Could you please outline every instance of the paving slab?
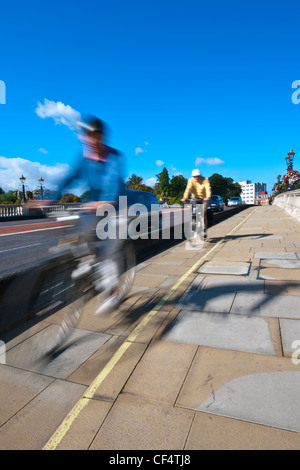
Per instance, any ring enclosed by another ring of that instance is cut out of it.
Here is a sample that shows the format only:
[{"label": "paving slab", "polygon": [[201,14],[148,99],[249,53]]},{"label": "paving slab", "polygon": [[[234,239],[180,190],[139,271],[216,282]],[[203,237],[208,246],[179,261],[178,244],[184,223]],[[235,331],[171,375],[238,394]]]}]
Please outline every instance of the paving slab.
[{"label": "paving slab", "polygon": [[[146,344],[134,343],[129,348],[118,362],[114,368],[112,373],[108,374],[107,376],[100,385],[95,392],[93,398],[102,400],[112,402],[117,398],[132,372],[140,360],[146,348]],[[73,381],[75,377],[78,381],[78,376],[73,376]]]},{"label": "paving slab", "polygon": [[294,281],[300,281],[300,269],[295,269],[281,268],[263,267],[259,269],[259,279],[271,280]]},{"label": "paving slab", "polygon": [[138,273],[134,281],[134,287],[156,287],[160,285],[164,280],[168,279],[168,275],[156,274],[150,274]]},{"label": "paving slab", "polygon": [[300,269],[300,260],[296,259],[283,259],[270,258],[266,259],[261,259],[260,267],[261,269],[265,268],[274,267],[279,267],[285,269]]},{"label": "paving slab", "polygon": [[271,337],[267,321],[257,317],[240,317],[228,314],[208,314],[196,312],[181,311],[177,317],[173,325],[171,325],[162,338],[164,341],[175,341],[181,343],[185,343],[218,348],[237,350],[263,354],[275,355],[275,349]]},{"label": "paving slab", "polygon": [[0,408],[0,426],[3,424],[28,403],[36,396],[53,382],[54,378],[47,377],[6,365],[0,364],[0,403],[2,404]]},{"label": "paving slab", "polygon": [[170,275],[172,276],[168,276],[168,278],[163,281],[158,287],[161,289],[169,289],[173,287],[176,283],[180,277],[181,276],[174,276]]},{"label": "paving slab", "polygon": [[205,262],[197,271],[198,273],[207,274],[214,274],[235,275],[240,276],[249,274],[250,264],[251,263],[233,262],[229,263],[217,264],[209,262]]},{"label": "paving slab", "polygon": [[[42,341],[41,332],[12,349],[7,352],[6,359],[6,364],[18,367],[22,364],[22,367],[26,367],[36,372],[58,378],[67,378],[75,370],[102,345],[111,337],[109,335],[77,329],[73,329],[72,333],[68,339],[56,353],[52,357],[47,360],[40,362],[36,365],[31,363],[30,358],[28,364],[26,361],[26,353],[28,348],[30,348],[33,341]],[[56,325],[52,325],[47,328],[53,329]]]},{"label": "paving slab", "polygon": [[234,261],[239,261],[246,262],[244,263],[250,262],[251,258],[251,253],[250,255],[249,246],[247,250],[243,250],[233,251],[227,252],[225,247],[220,249],[216,254],[215,252],[214,257],[213,256],[214,261],[218,261],[221,265],[226,261],[230,260],[231,262]]},{"label": "paving slab", "polygon": [[161,259],[153,261],[151,264],[154,264],[168,266],[179,266],[183,264],[184,262],[184,260],[164,260],[162,257]]},{"label": "paving slab", "polygon": [[235,379],[225,385],[208,400],[197,407],[197,410],[206,411],[220,415],[249,421],[257,423],[271,426],[296,432],[300,432],[300,397],[298,392],[300,385],[300,372],[281,372],[275,372],[259,373]]},{"label": "paving slab", "polygon": [[227,293],[235,293],[239,291],[250,292],[255,292],[264,293],[264,286],[265,284],[263,280],[253,279],[249,277],[213,276],[207,276],[198,281],[195,280],[193,284],[193,288],[196,288],[196,282],[197,284],[197,288],[203,290],[208,291],[211,289],[218,291],[223,291]]},{"label": "paving slab", "polygon": [[266,294],[277,295],[291,295],[300,296],[300,279],[291,281],[292,280],[283,280],[279,279],[281,280],[267,280],[263,281],[265,285],[265,292]]},{"label": "paving slab", "polygon": [[281,318],[291,318],[300,319],[300,297],[284,295],[286,296],[252,293],[242,292],[238,292],[233,302],[231,310],[231,314],[236,314],[252,316],[276,317]]},{"label": "paving slab", "polygon": [[200,411],[292,431],[299,432],[300,428],[300,397],[298,392],[300,383],[300,366],[293,365],[290,359],[264,355],[259,356],[243,352],[205,348],[199,348],[184,384],[178,397],[177,405]]},{"label": "paving slab", "polygon": [[45,443],[45,439],[48,440],[55,431],[65,417],[87,388],[84,386],[60,380],[55,380],[8,421],[1,427],[0,440],[0,450],[40,450]]},{"label": "paving slab", "polygon": [[267,426],[259,425],[245,421],[233,419],[198,411],[195,416],[188,439],[184,450],[281,450],[299,450],[300,446],[300,434]]},{"label": "paving slab", "polygon": [[294,252],[277,251],[276,253],[275,251],[269,252],[263,251],[261,252],[257,252],[254,254],[254,258],[266,259],[289,260],[293,259],[296,260],[298,259],[296,253]]},{"label": "paving slab", "polygon": [[255,234],[261,232],[263,235],[264,229],[265,228],[256,225],[254,224],[248,225],[250,224],[246,224],[238,229],[242,232],[246,231],[251,233],[252,231]]},{"label": "paving slab", "polygon": [[123,392],[140,397],[150,400],[171,405],[175,403],[177,396],[188,371],[196,351],[196,347],[183,341],[182,344],[162,341],[153,341],[146,353],[136,368],[125,387]]},{"label": "paving slab", "polygon": [[159,270],[159,274],[167,276],[172,275],[181,275],[185,274],[186,270],[186,267],[182,265],[160,265],[158,266],[154,264],[150,265],[144,268],[140,271],[140,274],[153,274],[157,276]]},{"label": "paving slab", "polygon": [[282,240],[285,238],[281,235],[266,235],[262,234],[260,235],[256,235],[252,237],[253,239],[266,240]]},{"label": "paving slab", "polygon": [[225,313],[229,313],[231,307],[236,293],[228,292],[224,292],[224,290],[211,289],[210,291],[192,289],[185,292],[184,294],[179,300],[175,307],[179,309],[186,309],[190,310],[206,312]]},{"label": "paving slab", "polygon": [[123,394],[119,396],[102,426],[95,438],[90,448],[92,450],[121,450],[163,450],[161,451],[183,449],[187,438],[194,414],[192,411],[141,399],[140,397],[136,397]]},{"label": "paving slab", "polygon": [[89,400],[87,405],[85,406],[72,425],[72,432],[66,433],[62,440],[58,443],[57,450],[87,450],[90,446],[94,439],[94,438],[109,412],[112,406],[112,403],[98,400]]}]

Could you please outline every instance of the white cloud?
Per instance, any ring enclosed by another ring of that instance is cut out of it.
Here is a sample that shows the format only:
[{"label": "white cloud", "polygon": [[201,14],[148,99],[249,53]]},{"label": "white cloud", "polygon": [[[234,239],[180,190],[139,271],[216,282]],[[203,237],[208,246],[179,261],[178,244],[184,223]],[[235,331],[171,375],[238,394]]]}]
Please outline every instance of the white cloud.
[{"label": "white cloud", "polygon": [[46,154],[50,153],[46,150],[42,148],[40,148],[39,147],[38,152],[45,154]]},{"label": "white cloud", "polygon": [[20,184],[19,178],[23,175],[26,179],[26,189],[31,190],[32,191],[38,187],[38,181],[41,176],[45,182],[45,187],[51,190],[56,190],[61,180],[66,177],[66,176],[70,170],[69,164],[57,164],[53,166],[49,166],[38,162],[34,162],[21,158],[8,158],[0,155],[0,186],[5,191],[14,190],[19,188]]},{"label": "white cloud", "polygon": [[176,170],[176,168],[172,165],[170,165],[169,168],[170,171],[175,172]]},{"label": "white cloud", "polygon": [[145,184],[152,187],[156,184],[157,180],[157,178],[153,177],[150,178],[146,180],[145,179]]},{"label": "white cloud", "polygon": [[157,166],[161,166],[165,163],[161,160],[156,160],[156,162],[155,162]]},{"label": "white cloud", "polygon": [[68,105],[66,105],[61,102],[56,102],[44,99],[44,104],[39,103],[35,111],[38,116],[44,119],[47,118],[53,118],[56,124],[61,124],[66,125],[69,129],[74,130],[76,129],[76,124],[81,118],[80,113]]},{"label": "white cloud", "polygon": [[210,166],[215,165],[223,165],[224,163],[224,161],[218,158],[205,158],[207,159],[201,158],[196,158],[195,165],[196,166],[203,164],[205,164]]},{"label": "white cloud", "polygon": [[138,155],[146,151],[144,150],[140,147],[137,147],[135,150],[135,155]]},{"label": "white cloud", "polygon": [[[139,155],[139,154],[147,152],[147,150],[141,147],[137,147],[135,150],[135,155]],[[148,143],[147,141],[143,143],[147,146],[149,145],[149,142]]]}]

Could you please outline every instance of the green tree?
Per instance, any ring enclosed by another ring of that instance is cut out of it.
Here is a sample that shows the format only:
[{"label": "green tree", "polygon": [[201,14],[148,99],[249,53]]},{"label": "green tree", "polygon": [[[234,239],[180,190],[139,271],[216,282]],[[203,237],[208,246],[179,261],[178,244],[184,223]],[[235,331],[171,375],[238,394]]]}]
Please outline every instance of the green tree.
[{"label": "green tree", "polygon": [[59,201],[61,203],[75,203],[80,202],[80,198],[77,196],[71,193],[66,193],[64,194],[63,194]]},{"label": "green tree", "polygon": [[0,204],[14,204],[17,200],[17,195],[14,191],[10,190],[6,193],[4,191],[1,195],[0,193]]},{"label": "green tree", "polygon": [[242,191],[240,186],[238,183],[234,183],[232,178],[224,177],[219,174],[215,173],[209,177],[210,184],[211,186],[212,194],[220,195],[226,204],[231,197],[240,195]]},{"label": "green tree", "polygon": [[130,189],[137,190],[148,191],[146,192],[154,193],[154,189],[151,187],[147,185],[143,184],[135,184],[130,186]]},{"label": "green tree", "polygon": [[127,183],[127,187],[130,188],[135,185],[141,184],[143,180],[143,178],[134,174],[132,174],[128,179]]},{"label": "green tree", "polygon": [[183,196],[188,180],[182,175],[175,175],[177,176],[172,176],[172,178],[170,182],[170,189],[169,194],[173,199],[174,197],[174,203],[179,203]]},{"label": "green tree", "polygon": [[82,202],[86,202],[90,200],[91,198],[91,191],[88,190],[84,192],[80,197],[80,201]]},{"label": "green tree", "polygon": [[162,171],[162,172],[155,176],[158,178],[159,186],[159,190],[161,194],[165,196],[169,195],[170,185],[170,180],[168,172],[166,168],[164,167]]}]

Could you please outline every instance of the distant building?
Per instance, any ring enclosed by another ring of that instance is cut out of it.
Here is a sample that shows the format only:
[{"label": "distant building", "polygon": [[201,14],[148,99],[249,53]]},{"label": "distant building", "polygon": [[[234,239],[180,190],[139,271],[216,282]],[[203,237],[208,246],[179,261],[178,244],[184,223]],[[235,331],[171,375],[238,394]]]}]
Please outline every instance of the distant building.
[{"label": "distant building", "polygon": [[257,199],[260,192],[266,193],[266,184],[264,183],[252,183],[251,181],[247,180],[245,181],[240,181],[239,183],[242,189],[241,195],[242,201],[246,204],[253,204],[255,203],[255,199]]}]

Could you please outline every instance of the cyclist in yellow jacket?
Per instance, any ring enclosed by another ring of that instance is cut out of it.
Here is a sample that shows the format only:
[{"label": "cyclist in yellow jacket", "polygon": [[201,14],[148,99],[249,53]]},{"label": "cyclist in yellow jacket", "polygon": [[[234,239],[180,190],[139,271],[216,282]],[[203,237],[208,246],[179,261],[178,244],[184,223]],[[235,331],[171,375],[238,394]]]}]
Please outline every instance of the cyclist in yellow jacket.
[{"label": "cyclist in yellow jacket", "polygon": [[201,175],[201,173],[198,169],[192,170],[192,177],[188,181],[185,191],[181,200],[182,202],[186,202],[186,200],[191,193],[193,198],[203,198],[204,220],[204,235],[206,239],[206,231],[208,224],[207,215],[207,211],[211,194],[211,189],[209,179]]}]

